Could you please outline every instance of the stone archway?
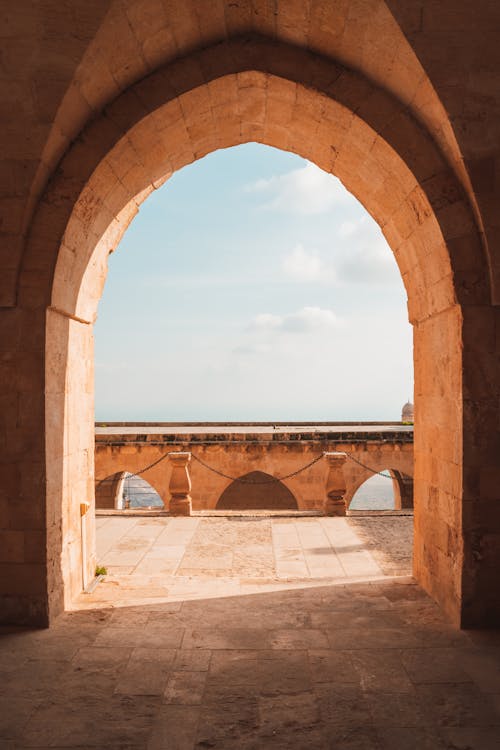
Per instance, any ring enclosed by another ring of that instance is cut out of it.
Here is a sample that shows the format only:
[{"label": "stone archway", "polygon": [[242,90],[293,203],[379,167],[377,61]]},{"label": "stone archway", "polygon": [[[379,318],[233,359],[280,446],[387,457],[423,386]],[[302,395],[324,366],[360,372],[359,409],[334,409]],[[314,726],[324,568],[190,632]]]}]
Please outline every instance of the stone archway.
[{"label": "stone archway", "polygon": [[[174,62],[154,66],[155,72],[128,80],[107,99],[68,149],[37,204],[17,279],[16,336],[22,336],[24,348],[11,347],[22,374],[29,368],[29,384],[11,385],[13,403],[20,399],[38,426],[30,433],[28,417],[23,418],[23,455],[14,466],[31,467],[20,496],[37,497],[40,485],[48,488],[42,502],[33,504],[28,522],[47,539],[26,579],[29,585],[3,590],[14,620],[48,621],[82,587],[78,575],[81,498],[93,498],[92,323],[104,279],[107,253],[115,246],[141,201],[173,171],[213,150],[253,140],[296,152],[337,175],[378,221],[395,254],[408,294],[410,319],[414,325],[417,421],[415,427],[415,575],[455,622],[474,624],[498,611],[497,595],[488,591],[488,562],[482,562],[481,543],[486,530],[474,501],[481,495],[486,511],[494,502],[495,456],[477,447],[492,448],[480,430],[495,430],[497,373],[494,342],[477,348],[477,330],[484,330],[495,340],[495,312],[490,306],[491,263],[485,253],[478,212],[454,148],[447,148],[450,123],[445,119],[441,131],[423,114],[422,100],[409,101],[392,86],[380,86],[380,70],[366,76],[347,67],[348,53],[334,61],[303,48],[298,40],[267,38],[252,33],[220,43],[206,40],[201,50],[189,45]],[[87,538],[92,549],[93,523],[87,514]],[[414,65],[422,84],[429,84],[421,69]],[[86,565],[90,571],[94,561],[90,554]]]},{"label": "stone archway", "polygon": [[95,509],[124,509],[142,507],[154,507],[164,509],[164,503],[155,488],[146,479],[127,471],[121,471],[96,481],[95,494]]},{"label": "stone archway", "polygon": [[126,471],[119,471],[96,482],[95,493],[95,505],[96,509],[114,509],[121,508],[120,500],[123,494],[123,485]]},{"label": "stone archway", "polygon": [[364,473],[354,486],[350,488],[346,496],[346,505],[348,510],[359,510],[359,501],[363,505],[363,497],[359,497],[358,493],[361,489],[365,496],[370,492],[371,497],[365,497],[364,500],[369,500],[370,502],[377,501],[379,502],[372,507],[375,509],[386,508],[389,491],[392,499],[392,508],[396,508],[393,473],[384,468],[383,472],[388,478],[384,480],[376,474],[371,473]]},{"label": "stone archway", "polygon": [[[399,469],[388,469],[382,466],[377,466],[377,472],[383,473],[388,477],[385,481],[392,485],[393,507],[396,510],[400,510],[413,509],[413,476],[410,475]],[[359,490],[377,475],[372,472],[365,470],[360,470],[360,478],[352,485],[349,488],[345,498],[347,507],[350,508]]]},{"label": "stone archway", "polygon": [[[75,173],[82,172],[58,252],[47,329],[47,348],[63,343],[69,351],[58,359],[71,365],[66,374],[65,412],[71,413],[77,395],[80,412],[84,402],[70,384],[82,381],[80,351],[89,361],[92,323],[104,279],[107,254],[127,225],[138,204],[173,171],[216,148],[253,140],[294,151],[337,175],[379,223],[395,254],[408,294],[410,319],[414,325],[417,419],[415,430],[416,476],[421,458],[425,462],[430,451],[439,451],[439,459],[448,470],[438,492],[447,497],[454,492],[453,462],[449,452],[449,432],[461,434],[461,414],[453,407],[461,387],[455,376],[461,367],[461,315],[445,235],[449,230],[449,205],[473,237],[473,218],[459,186],[430,137],[385,94],[345,69],[326,90],[308,88],[300,79],[306,69],[320,83],[327,72],[324,59],[304,60],[301,50],[274,46],[259,38],[249,54],[246,41],[218,47],[219,64],[216,75],[204,85],[184,64],[168,72],[171,82],[179,75],[182,82],[166,92],[166,102],[144,100],[143,88],[150,94],[165,83],[159,72],[109,107],[105,122],[97,122],[61,165],[61,185],[52,185],[55,192],[75,184]],[[441,570],[437,579],[424,540],[441,509],[436,503],[416,518],[415,573],[451,613],[458,606],[460,583],[457,569]],[[446,414],[447,424],[439,427],[441,438],[430,445],[427,435],[437,427],[425,420],[425,404],[432,404]],[[81,457],[80,482],[91,472],[91,454],[79,434],[70,454]],[[54,391],[58,400],[62,390],[56,379],[47,382],[47,400],[52,405]],[[367,98],[377,113],[374,118],[371,107],[364,120],[358,114]],[[420,377],[429,373],[426,352],[433,352],[432,378]],[[429,486],[421,470],[419,486],[425,495]],[[279,125],[285,107],[288,111],[286,129]],[[85,421],[89,426],[92,403],[89,396]],[[76,434],[70,430],[64,439],[72,446]],[[77,592],[73,585],[65,588],[71,598]],[[131,99],[140,100],[139,111],[131,105]],[[281,75],[270,72],[276,65]]]},{"label": "stone archway", "polygon": [[216,510],[298,510],[298,504],[292,492],[279,480],[274,481],[270,475],[260,471],[253,471],[234,481],[223,491],[216,505]]}]

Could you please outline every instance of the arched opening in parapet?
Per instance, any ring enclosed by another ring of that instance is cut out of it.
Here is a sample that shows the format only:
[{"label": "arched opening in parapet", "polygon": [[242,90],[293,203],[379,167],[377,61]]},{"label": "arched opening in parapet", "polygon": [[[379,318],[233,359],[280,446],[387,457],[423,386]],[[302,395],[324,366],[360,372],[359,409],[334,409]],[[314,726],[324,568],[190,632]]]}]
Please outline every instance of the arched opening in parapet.
[{"label": "arched opening in parapet", "polygon": [[348,507],[350,511],[359,511],[396,510],[409,511],[413,509],[413,476],[407,473],[410,461],[406,456],[405,465],[406,472],[399,469],[378,469],[368,478],[361,480],[355,490],[348,495]]},{"label": "arched opening in parapet", "polygon": [[355,493],[350,503],[349,508],[350,511],[361,510],[391,510],[395,508],[395,501],[392,477],[389,471],[385,470],[379,474],[373,475],[362,483]]},{"label": "arched opening in parapet", "polygon": [[266,473],[261,471],[252,471],[233,481],[223,492],[217,502],[216,509],[221,510],[241,511],[246,510],[270,510],[274,511],[297,510],[298,504],[293,494],[285,484]]},{"label": "arched opening in parapet", "polygon": [[[61,597],[66,583],[67,603],[81,588],[81,573],[75,574],[75,545],[66,545],[63,540],[76,538],[81,526],[77,497],[92,496],[92,468],[93,446],[92,329],[110,255],[142,200],[173,172],[215,150],[252,141],[292,151],[340,178],[348,190],[360,199],[381,228],[394,253],[408,294],[409,317],[414,326],[415,360],[419,365],[415,390],[417,457],[415,483],[417,496],[415,574],[452,612],[463,569],[459,565],[429,570],[434,557],[427,546],[436,544],[431,520],[450,506],[451,496],[460,504],[461,468],[456,459],[457,440],[462,436],[463,415],[455,406],[462,401],[461,359],[462,319],[460,304],[465,288],[451,266],[455,259],[459,265],[463,246],[453,242],[458,224],[474,254],[479,242],[470,210],[451,170],[429,133],[400,103],[363,76],[339,65],[336,77],[331,78],[331,64],[300,49],[261,41],[253,47],[238,41],[232,46],[217,45],[218,65],[199,79],[200,61],[168,69],[172,86],[165,87],[164,71],[148,77],[118,97],[69,150],[36,216],[46,245],[51,244],[49,279],[55,265],[47,323],[46,369],[47,457],[48,509],[53,528],[63,530],[51,540],[51,597]],[[33,270],[38,259],[35,233],[32,264],[20,276],[20,304],[31,303]],[[91,552],[84,564],[92,571],[94,559]],[[437,471],[434,478],[427,473],[431,460]],[[430,508],[428,497],[439,498]],[[85,520],[91,538],[93,525]]]},{"label": "arched opening in parapet", "polygon": [[164,504],[159,494],[149,482],[142,477],[129,472],[125,472],[122,495],[122,507],[125,509],[137,509],[141,508],[154,509],[164,508]]},{"label": "arched opening in parapet", "polygon": [[96,500],[96,509],[103,510],[112,509],[116,510],[145,509],[164,509],[164,504],[160,496],[153,486],[142,477],[127,471],[119,471],[105,478],[96,480],[95,496]]}]

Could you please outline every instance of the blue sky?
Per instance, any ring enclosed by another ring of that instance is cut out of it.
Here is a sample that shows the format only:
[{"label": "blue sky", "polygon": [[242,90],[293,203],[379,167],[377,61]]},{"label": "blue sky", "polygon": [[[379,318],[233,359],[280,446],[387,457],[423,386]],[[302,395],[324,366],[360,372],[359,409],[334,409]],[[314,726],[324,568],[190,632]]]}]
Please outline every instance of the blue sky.
[{"label": "blue sky", "polygon": [[411,326],[407,322],[406,295],[394,258],[375,222],[337,179],[299,157],[254,143],[213,153],[173,175],[162,188],[148,198],[109,261],[109,272],[95,327],[96,363],[96,420],[176,420],[396,420],[413,389]]}]

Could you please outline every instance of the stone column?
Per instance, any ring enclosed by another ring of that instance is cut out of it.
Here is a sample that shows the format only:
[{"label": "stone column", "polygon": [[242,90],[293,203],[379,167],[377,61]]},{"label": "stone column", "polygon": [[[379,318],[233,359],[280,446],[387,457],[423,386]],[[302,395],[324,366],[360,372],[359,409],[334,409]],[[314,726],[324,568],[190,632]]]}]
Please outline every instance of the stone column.
[{"label": "stone column", "polygon": [[170,498],[169,505],[169,510],[171,515],[180,516],[191,516],[192,505],[190,493],[191,487],[191,481],[188,469],[188,465],[191,459],[191,452],[172,452],[168,454],[168,458],[172,465],[172,472],[169,485]]},{"label": "stone column", "polygon": [[346,516],[346,511],[345,495],[346,493],[346,484],[343,469],[347,457],[346,453],[340,452],[326,452],[324,455],[328,464],[328,472],[326,486],[326,498],[324,507],[325,515],[330,516]]}]

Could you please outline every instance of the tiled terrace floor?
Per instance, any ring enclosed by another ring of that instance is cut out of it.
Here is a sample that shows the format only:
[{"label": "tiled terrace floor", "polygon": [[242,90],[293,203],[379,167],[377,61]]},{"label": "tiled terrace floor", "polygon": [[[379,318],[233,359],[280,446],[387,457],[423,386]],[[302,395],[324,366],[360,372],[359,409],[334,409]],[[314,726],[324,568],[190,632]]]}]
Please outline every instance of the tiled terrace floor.
[{"label": "tiled terrace floor", "polygon": [[500,638],[497,632],[458,632],[445,623],[438,609],[408,577],[411,518],[184,519],[99,518],[99,562],[108,566],[109,574],[91,595],[86,595],[48,631],[3,631],[0,643],[0,747],[4,750],[40,747],[169,750],[235,749],[430,750],[498,750],[500,743]]}]

